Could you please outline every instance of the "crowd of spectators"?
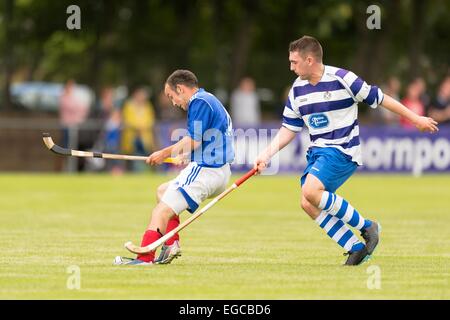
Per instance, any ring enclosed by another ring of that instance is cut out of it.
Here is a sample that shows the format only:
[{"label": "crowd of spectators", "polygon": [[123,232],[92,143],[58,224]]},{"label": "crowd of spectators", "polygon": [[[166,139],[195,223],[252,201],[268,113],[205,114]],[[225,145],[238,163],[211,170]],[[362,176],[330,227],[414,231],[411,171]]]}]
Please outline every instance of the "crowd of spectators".
[{"label": "crowd of spectators", "polygon": [[[67,147],[70,143],[68,133],[70,128],[78,126],[89,117],[96,119],[100,123],[101,131],[94,145],[95,149],[110,153],[119,153],[139,155],[147,155],[156,150],[160,147],[159,132],[155,132],[155,123],[159,122],[172,123],[179,123],[185,121],[185,115],[181,109],[173,107],[163,91],[158,92],[151,100],[150,91],[144,87],[137,87],[131,90],[129,95],[118,97],[116,88],[108,87],[103,89],[96,106],[90,110],[88,105],[74,91],[74,81],[69,80],[60,101],[60,121],[63,128],[64,143]],[[402,102],[408,108],[421,115],[427,115],[432,117],[442,125],[450,125],[450,76],[446,76],[439,85],[435,95],[430,95],[423,78],[416,78],[403,88],[398,78],[392,76],[381,88],[383,92]],[[260,99],[257,92],[255,82],[251,77],[244,77],[233,91],[229,100],[223,103],[231,113],[235,127],[257,127],[261,124],[262,118]],[[414,126],[410,122],[383,108],[378,108],[370,113],[372,123],[401,127],[408,129]],[[132,163],[125,164],[118,161],[108,161],[99,167],[114,173],[121,173],[126,170],[137,171],[143,170],[143,166]]]},{"label": "crowd of spectators", "polygon": [[[391,77],[381,89],[385,93],[398,100],[408,108],[418,114],[424,116],[429,116],[435,119],[441,126],[450,124],[450,76],[446,76],[439,84],[435,95],[430,95],[430,91],[427,87],[423,78],[419,77],[406,84],[403,95],[400,81],[395,77]],[[388,125],[401,127],[407,129],[413,128],[413,124],[406,119],[400,117],[384,108],[379,108],[379,111],[374,113],[374,122]]]},{"label": "crowd of spectators", "polygon": [[[150,96],[150,90],[144,87],[136,87],[125,98],[118,94],[116,88],[108,87],[103,89],[95,107],[90,110],[73,90],[74,80],[69,80],[66,85],[64,92],[61,98],[59,111],[61,127],[63,128],[63,143],[65,147],[76,149],[85,147],[70,141],[70,129],[74,128],[73,133],[88,119],[95,120],[100,128],[100,134],[96,139],[92,148],[107,153],[117,153],[135,155],[147,155],[154,151],[158,148],[158,140],[155,136],[155,124],[157,120],[164,121],[177,121],[183,118],[182,111],[172,106],[162,91],[158,96],[156,109],[151,101]],[[91,170],[105,170],[120,174],[125,171],[142,171],[145,167],[144,163],[136,162],[110,161],[105,162],[100,159],[93,159],[89,161]]]}]

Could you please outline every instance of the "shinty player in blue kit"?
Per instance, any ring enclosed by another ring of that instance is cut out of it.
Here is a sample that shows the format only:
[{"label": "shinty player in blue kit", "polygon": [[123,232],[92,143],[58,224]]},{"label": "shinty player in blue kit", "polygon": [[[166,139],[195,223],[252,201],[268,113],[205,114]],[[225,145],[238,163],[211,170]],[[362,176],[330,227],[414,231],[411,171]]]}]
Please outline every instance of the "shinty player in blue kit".
[{"label": "shinty player in blue kit", "polygon": [[[199,87],[197,77],[190,70],[176,70],[168,78],[165,84],[165,93],[174,106],[187,111],[187,124],[188,134],[175,144],[151,154],[146,161],[151,165],[160,165],[165,158],[190,155],[190,163],[180,173],[176,178],[158,187],[157,194],[158,203],[153,210],[150,222],[142,238],[141,247],[146,246],[156,241],[164,234],[176,228],[180,224],[178,215],[186,209],[192,214],[203,201],[219,194],[226,189],[231,173],[230,164],[234,159],[234,151],[232,125],[231,118],[222,104],[215,96]],[[140,265],[167,264],[180,255],[179,235],[175,234],[172,238],[166,241],[158,258],[155,259],[155,251],[145,254],[138,255],[135,259],[117,256],[113,263],[117,265]]]}]

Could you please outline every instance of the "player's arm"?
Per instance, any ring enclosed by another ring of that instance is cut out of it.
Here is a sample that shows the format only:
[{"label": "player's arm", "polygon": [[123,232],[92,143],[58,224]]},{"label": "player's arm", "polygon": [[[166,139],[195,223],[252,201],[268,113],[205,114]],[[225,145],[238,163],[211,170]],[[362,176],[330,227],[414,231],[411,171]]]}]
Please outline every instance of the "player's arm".
[{"label": "player's arm", "polygon": [[384,94],[384,98],[382,102],[381,101],[381,106],[409,120],[421,131],[427,131],[432,133],[438,131],[437,122],[432,118],[428,117],[420,116],[415,113],[398,101],[386,94]]},{"label": "player's arm", "polygon": [[186,156],[201,145],[203,138],[204,131],[208,129],[211,117],[213,116],[213,112],[209,105],[203,100],[199,99],[195,99],[189,104],[188,127],[188,134],[176,143],[150,155],[146,162],[149,164],[161,164],[166,157],[177,157],[184,161]]},{"label": "player's arm", "polygon": [[277,134],[266,149],[257,157],[254,163],[254,169],[258,170],[258,174],[265,168],[272,157],[278,152],[291,142],[296,136],[296,132],[290,130],[282,126]]},{"label": "player's arm", "polygon": [[363,102],[367,104],[372,108],[375,108],[379,105],[395,113],[408,119],[421,131],[425,131],[434,132],[438,131],[437,122],[432,118],[420,116],[410,110],[398,101],[388,95],[383,93],[377,86],[370,85],[352,72],[348,72],[342,78],[352,93],[355,99],[359,102]]},{"label": "player's arm", "polygon": [[197,141],[193,139],[189,136],[185,136],[180,140],[176,143],[172,145],[160,150],[153,153],[147,158],[146,163],[152,165],[158,165],[163,163],[164,159],[171,157],[177,156],[179,157],[190,153],[201,145],[201,141]]},{"label": "player's arm", "polygon": [[297,132],[301,131],[304,125],[304,122],[300,115],[294,111],[293,106],[294,97],[293,88],[291,88],[283,111],[283,117],[282,126],[277,134],[266,149],[258,156],[254,162],[254,168],[259,173],[266,168],[271,158],[278,152],[291,142],[295,137]]}]

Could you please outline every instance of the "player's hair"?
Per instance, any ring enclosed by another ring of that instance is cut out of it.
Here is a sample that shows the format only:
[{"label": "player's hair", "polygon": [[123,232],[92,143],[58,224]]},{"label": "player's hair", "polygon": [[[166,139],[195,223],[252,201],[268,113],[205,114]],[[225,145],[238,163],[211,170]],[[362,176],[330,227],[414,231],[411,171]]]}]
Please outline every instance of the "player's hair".
[{"label": "player's hair", "polygon": [[304,36],[291,42],[289,46],[289,52],[294,52],[296,51],[304,57],[308,54],[312,54],[318,62],[322,62],[323,54],[322,47],[318,40],[313,37],[309,36]]},{"label": "player's hair", "polygon": [[177,85],[181,85],[181,84],[186,86],[192,88],[198,87],[198,80],[194,73],[188,70],[176,70],[167,78],[166,83],[174,90],[175,90]]}]

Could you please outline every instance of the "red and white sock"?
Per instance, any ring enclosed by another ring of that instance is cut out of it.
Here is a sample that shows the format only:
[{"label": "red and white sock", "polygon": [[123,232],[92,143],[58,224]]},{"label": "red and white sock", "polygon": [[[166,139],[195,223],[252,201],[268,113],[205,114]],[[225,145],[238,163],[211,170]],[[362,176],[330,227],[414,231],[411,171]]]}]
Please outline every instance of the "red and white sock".
[{"label": "red and white sock", "polygon": [[[169,232],[177,227],[180,223],[179,217],[178,215],[174,215],[168,222],[166,233]],[[172,245],[174,242],[179,240],[179,234],[177,233],[175,234],[165,242],[165,245]]]},{"label": "red and white sock", "polygon": [[[147,230],[142,237],[141,246],[142,247],[146,246],[158,240],[161,236],[157,231],[151,230]],[[154,259],[155,255],[155,251],[153,251],[147,254],[140,254],[137,256],[137,260],[138,259],[145,262],[152,262]]]}]

